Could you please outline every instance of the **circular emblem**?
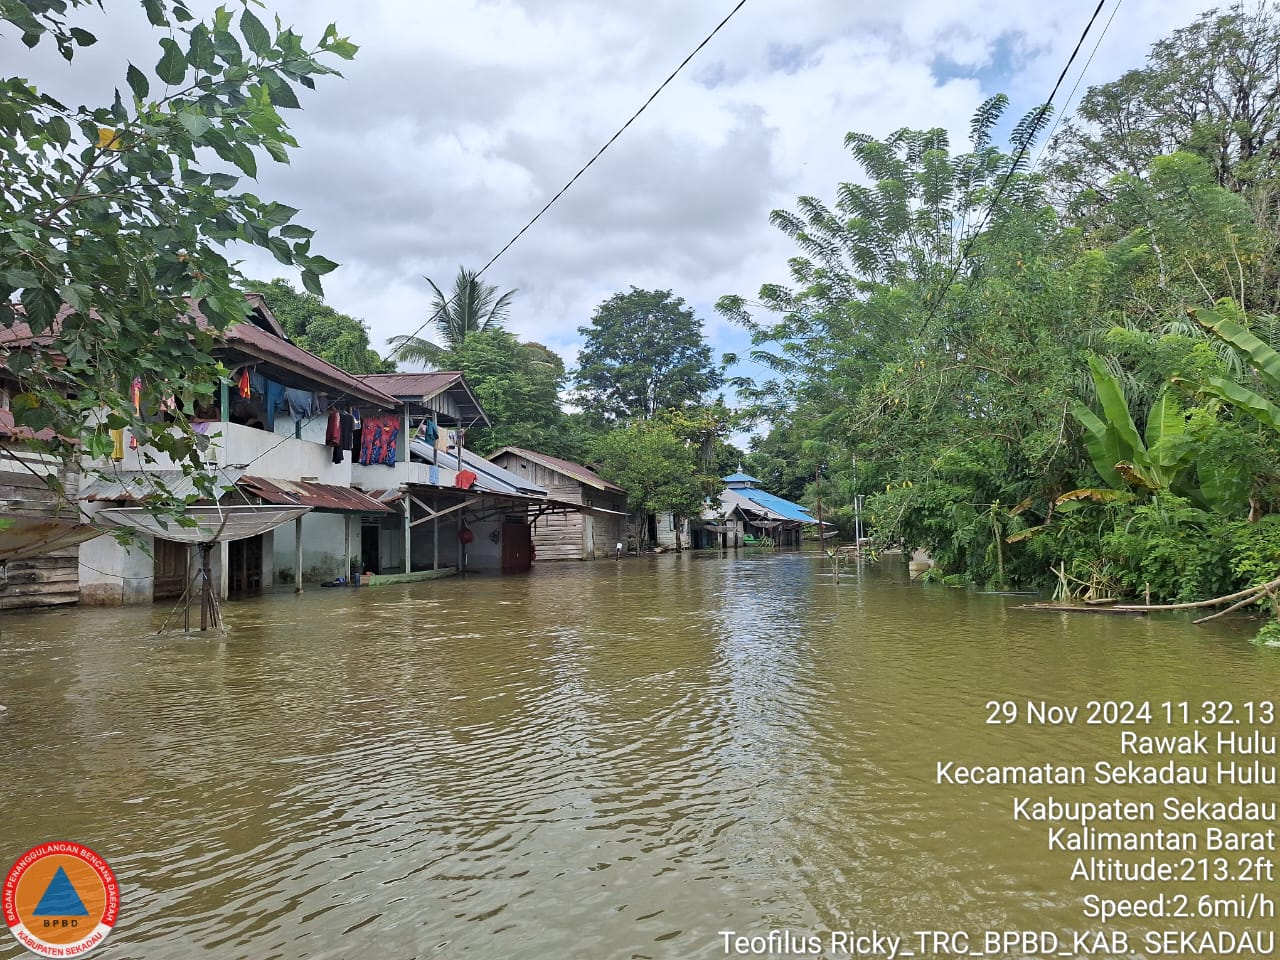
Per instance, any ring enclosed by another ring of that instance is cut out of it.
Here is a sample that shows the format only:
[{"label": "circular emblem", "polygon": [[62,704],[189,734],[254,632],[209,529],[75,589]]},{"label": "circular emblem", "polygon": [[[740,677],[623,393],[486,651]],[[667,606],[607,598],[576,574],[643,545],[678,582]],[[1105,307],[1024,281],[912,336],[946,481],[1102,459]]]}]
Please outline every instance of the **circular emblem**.
[{"label": "circular emblem", "polygon": [[119,908],[119,886],[108,864],[89,848],[75,842],[51,842],[34,847],[19,857],[5,877],[0,896],[5,922],[17,940],[34,953],[48,957],[72,957],[84,955],[102,943],[116,922]]}]

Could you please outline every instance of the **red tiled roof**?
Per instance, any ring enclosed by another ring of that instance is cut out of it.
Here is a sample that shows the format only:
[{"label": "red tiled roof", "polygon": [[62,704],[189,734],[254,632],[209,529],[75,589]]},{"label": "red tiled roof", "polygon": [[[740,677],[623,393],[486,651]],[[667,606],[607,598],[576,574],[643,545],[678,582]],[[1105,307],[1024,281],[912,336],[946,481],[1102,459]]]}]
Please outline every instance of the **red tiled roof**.
[{"label": "red tiled roof", "polygon": [[625,494],[625,490],[599,477],[596,473],[585,466],[537,452],[509,445],[489,455],[488,460],[494,460],[503,453],[510,453],[540,464],[556,472],[563,474],[595,488],[602,490]]}]

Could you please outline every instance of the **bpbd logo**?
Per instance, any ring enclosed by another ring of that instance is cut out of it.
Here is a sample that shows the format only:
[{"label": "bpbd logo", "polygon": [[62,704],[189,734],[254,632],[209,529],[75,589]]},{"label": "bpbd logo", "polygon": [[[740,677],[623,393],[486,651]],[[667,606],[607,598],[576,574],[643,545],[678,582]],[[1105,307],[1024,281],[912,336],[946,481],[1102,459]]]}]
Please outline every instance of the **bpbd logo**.
[{"label": "bpbd logo", "polygon": [[117,921],[119,906],[119,886],[110,868],[93,850],[73,842],[53,842],[34,847],[19,857],[5,878],[0,898],[6,923],[17,940],[34,953],[48,957],[74,957],[83,955],[100,945]]}]

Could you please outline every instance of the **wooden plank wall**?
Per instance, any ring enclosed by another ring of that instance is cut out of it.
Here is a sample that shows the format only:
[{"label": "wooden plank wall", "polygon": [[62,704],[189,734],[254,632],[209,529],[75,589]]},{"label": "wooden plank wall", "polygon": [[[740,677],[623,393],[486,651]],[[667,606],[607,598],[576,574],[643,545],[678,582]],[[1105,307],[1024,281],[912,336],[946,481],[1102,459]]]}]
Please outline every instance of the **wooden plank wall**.
[{"label": "wooden plank wall", "polygon": [[[5,575],[0,580],[0,610],[45,607],[77,603],[79,599],[79,546],[71,546],[40,557],[12,561],[5,565]],[[62,472],[54,459],[14,446],[11,454],[0,451],[0,508],[6,514],[37,517],[67,516],[70,508],[63,504],[60,513],[57,499],[43,478],[51,474],[60,476],[66,489],[73,493],[78,490],[78,474]]]},{"label": "wooden plank wall", "polygon": [[[567,514],[545,515],[536,522],[533,529],[533,542],[536,560],[571,560],[594,559],[585,555],[585,528],[583,514]],[[549,497],[576,503],[583,503],[583,488],[580,482],[527,459],[508,453],[494,461],[498,465],[546,489]]]}]

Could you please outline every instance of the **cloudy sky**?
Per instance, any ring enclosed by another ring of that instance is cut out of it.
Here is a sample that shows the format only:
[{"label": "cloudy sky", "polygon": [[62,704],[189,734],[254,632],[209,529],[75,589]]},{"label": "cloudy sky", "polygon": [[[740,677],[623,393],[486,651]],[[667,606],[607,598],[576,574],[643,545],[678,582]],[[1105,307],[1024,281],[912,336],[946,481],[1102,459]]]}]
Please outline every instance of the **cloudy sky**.
[{"label": "cloudy sky", "polygon": [[[540,340],[572,360],[595,305],[628,286],[671,289],[695,308],[716,351],[741,348],[744,335],[715,316],[712,305],[724,293],[752,294],[765,282],[784,282],[792,244],[767,223],[769,212],[804,194],[832,198],[836,184],[857,174],[841,140],[848,130],[882,136],[900,127],[947,127],[962,146],[974,108],[994,92],[1008,93],[1014,117],[1043,102],[1094,9],[1094,0],[747,0],[746,4],[608,152],[484,277],[502,289],[518,289],[510,325],[521,338]],[[379,350],[390,335],[414,331],[426,316],[431,298],[425,275],[446,288],[460,265],[478,269],[514,235],[735,5],[734,0],[269,0],[265,6],[312,39],[331,21],[362,48],[341,79],[324,79],[290,118],[301,146],[290,166],[265,165],[257,192],[302,209],[297,220],[319,230],[312,247],[343,265],[324,280],[330,304],[365,321]],[[107,14],[87,13],[83,22],[103,39],[68,67],[51,48],[29,52],[12,37],[0,37],[0,63],[79,103],[123,82],[123,60],[154,63],[156,37],[130,0],[107,0]],[[1102,34],[1080,90],[1141,64],[1150,45],[1209,6],[1207,0],[1109,0],[1059,96],[1063,104]],[[269,258],[248,260],[246,273],[270,278],[279,267]]]}]

